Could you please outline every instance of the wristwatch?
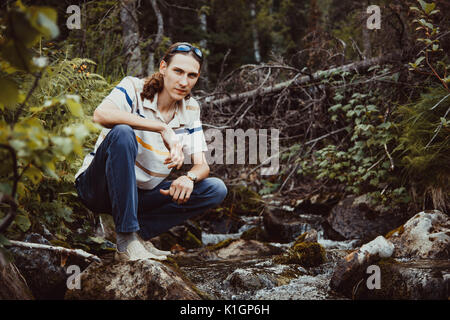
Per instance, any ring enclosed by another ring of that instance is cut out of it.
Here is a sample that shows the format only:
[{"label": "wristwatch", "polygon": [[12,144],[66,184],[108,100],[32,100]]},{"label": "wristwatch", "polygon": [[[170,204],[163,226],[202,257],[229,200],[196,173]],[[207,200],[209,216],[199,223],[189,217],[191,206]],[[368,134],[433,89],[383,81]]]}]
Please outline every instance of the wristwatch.
[{"label": "wristwatch", "polygon": [[195,175],[194,173],[189,171],[190,172],[187,172],[186,176],[195,183],[197,179],[196,173]]}]

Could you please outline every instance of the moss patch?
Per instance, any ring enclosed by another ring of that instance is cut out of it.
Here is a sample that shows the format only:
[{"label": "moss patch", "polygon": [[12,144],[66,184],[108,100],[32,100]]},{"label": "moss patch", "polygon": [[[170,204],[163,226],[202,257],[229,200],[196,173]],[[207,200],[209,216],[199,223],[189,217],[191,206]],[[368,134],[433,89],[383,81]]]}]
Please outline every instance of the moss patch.
[{"label": "moss patch", "polygon": [[237,239],[228,238],[230,239],[226,239],[216,244],[210,245],[209,244],[206,248],[211,251],[215,251],[228,246],[231,242],[235,241]]},{"label": "moss patch", "polygon": [[221,206],[222,207],[230,208],[230,213],[238,215],[259,214],[264,204],[262,200],[260,195],[254,191],[244,186],[236,186],[229,191],[227,196]]},{"label": "moss patch", "polygon": [[325,253],[325,249],[318,243],[308,243],[300,242],[293,245],[287,253],[274,257],[273,261],[276,263],[285,264],[297,264],[301,265],[305,267],[314,267],[318,266],[326,261]]},{"label": "moss patch", "polygon": [[188,230],[183,240],[182,246],[189,249],[192,248],[198,248],[202,247],[202,241],[195,236],[194,234],[189,231]]}]

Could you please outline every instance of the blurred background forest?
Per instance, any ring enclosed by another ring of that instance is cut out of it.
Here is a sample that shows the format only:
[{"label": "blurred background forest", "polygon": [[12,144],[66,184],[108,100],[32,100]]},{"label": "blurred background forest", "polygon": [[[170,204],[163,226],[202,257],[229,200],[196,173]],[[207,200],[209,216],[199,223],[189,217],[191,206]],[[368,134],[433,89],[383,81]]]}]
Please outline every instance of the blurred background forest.
[{"label": "blurred background forest", "polygon": [[[449,71],[450,29],[448,1],[382,0],[364,1],[342,0],[211,0],[142,0],[100,1],[52,0],[30,1],[2,1],[0,8],[0,83],[2,90],[0,101],[0,191],[2,198],[0,217],[0,250],[11,239],[21,239],[28,232],[54,235],[52,244],[81,248],[90,251],[101,248],[105,242],[94,235],[95,219],[77,200],[72,178],[79,167],[85,154],[91,150],[99,129],[91,120],[93,110],[116,84],[127,74],[145,78],[155,70],[164,51],[175,41],[188,41],[200,47],[206,56],[206,63],[194,95],[201,104],[204,129],[264,129],[275,128],[279,130],[280,168],[277,175],[261,176],[257,165],[212,165],[212,175],[221,177],[231,189],[226,207],[244,197],[232,186],[246,186],[263,204],[266,199],[278,198],[291,205],[304,201],[330,205],[349,195],[367,195],[377,205],[414,214],[419,210],[436,208],[448,213],[449,199],[450,150],[448,116],[450,109]],[[368,5],[378,5],[381,10],[381,29],[367,29]],[[80,29],[69,29],[66,22],[75,11],[66,12],[71,4],[80,7]]]}]

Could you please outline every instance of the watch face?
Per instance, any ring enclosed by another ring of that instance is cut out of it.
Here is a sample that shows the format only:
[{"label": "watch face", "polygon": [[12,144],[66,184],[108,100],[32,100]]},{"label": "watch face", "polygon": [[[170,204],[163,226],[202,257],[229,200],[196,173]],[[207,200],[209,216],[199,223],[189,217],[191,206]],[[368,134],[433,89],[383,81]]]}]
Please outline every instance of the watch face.
[{"label": "watch face", "polygon": [[189,178],[195,182],[197,178],[196,175],[190,172],[188,172],[187,175]]}]

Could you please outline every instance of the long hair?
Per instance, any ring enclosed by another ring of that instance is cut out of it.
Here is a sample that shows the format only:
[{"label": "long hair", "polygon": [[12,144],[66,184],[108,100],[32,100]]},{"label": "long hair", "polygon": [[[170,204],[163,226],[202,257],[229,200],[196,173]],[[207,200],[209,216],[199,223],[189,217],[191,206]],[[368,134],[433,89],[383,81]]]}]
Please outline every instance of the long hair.
[{"label": "long hair", "polygon": [[[147,99],[153,101],[154,97],[156,93],[160,93],[164,88],[164,79],[162,74],[158,71],[153,74],[146,79],[143,87],[143,91],[141,93],[141,100]],[[177,42],[170,46],[165,53],[162,59],[164,61],[169,65],[172,59],[176,54],[180,54],[189,55],[196,59],[199,62],[201,70],[203,60],[196,56],[192,51],[187,52],[183,52],[175,51],[177,52],[172,52],[174,48],[183,43],[184,42]],[[185,98],[186,102],[191,98],[190,92]]]}]

